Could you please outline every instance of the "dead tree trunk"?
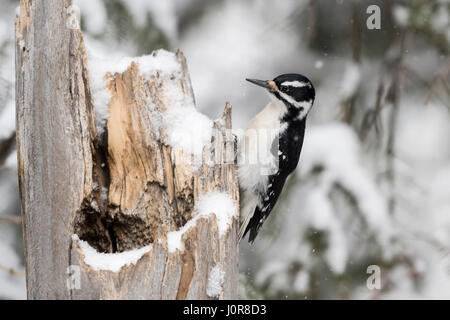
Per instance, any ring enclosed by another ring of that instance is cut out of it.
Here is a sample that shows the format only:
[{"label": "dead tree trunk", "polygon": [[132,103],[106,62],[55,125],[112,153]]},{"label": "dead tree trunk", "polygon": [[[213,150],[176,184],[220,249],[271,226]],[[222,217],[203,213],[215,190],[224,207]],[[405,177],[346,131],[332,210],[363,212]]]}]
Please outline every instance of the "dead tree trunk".
[{"label": "dead tree trunk", "polygon": [[[103,134],[98,131],[86,53],[81,32],[68,26],[71,1],[49,0],[20,0],[20,16],[16,17],[16,91],[18,162],[27,268],[27,290],[29,299],[192,299],[237,298],[238,227],[238,187],[234,164],[234,143],[231,133],[231,106],[227,105],[221,120],[212,122],[211,144],[204,146],[199,166],[192,162],[192,155],[181,146],[171,144],[167,123],[161,126],[161,118],[177,108],[187,108],[194,100],[185,60],[181,52],[172,56],[177,67],[166,75],[156,72],[144,73],[139,63],[132,62],[124,72],[104,75],[110,98],[108,105],[109,113]],[[153,58],[158,59],[157,51]]]}]

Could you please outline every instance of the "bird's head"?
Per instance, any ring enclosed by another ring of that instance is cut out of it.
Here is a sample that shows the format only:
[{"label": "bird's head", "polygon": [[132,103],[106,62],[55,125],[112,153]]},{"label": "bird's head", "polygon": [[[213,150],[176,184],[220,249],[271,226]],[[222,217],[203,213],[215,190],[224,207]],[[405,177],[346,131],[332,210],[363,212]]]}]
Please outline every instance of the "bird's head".
[{"label": "bird's head", "polygon": [[271,97],[285,103],[289,113],[297,114],[300,119],[302,119],[307,115],[314,102],[315,96],[315,90],[313,85],[309,79],[302,75],[298,74],[283,74],[276,77],[272,80],[245,79],[248,81],[261,87],[265,88]]}]

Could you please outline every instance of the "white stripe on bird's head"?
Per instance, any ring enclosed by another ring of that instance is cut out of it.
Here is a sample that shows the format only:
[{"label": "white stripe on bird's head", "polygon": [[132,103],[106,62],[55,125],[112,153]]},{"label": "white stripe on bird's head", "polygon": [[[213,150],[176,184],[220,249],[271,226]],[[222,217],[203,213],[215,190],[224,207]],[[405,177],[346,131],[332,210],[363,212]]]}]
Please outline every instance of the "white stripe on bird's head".
[{"label": "white stripe on bird's head", "polygon": [[311,86],[311,84],[306,82],[300,81],[286,81],[282,83],[281,82],[281,86],[290,87],[294,87],[298,88],[307,86]]},{"label": "white stripe on bird's head", "polygon": [[290,96],[280,91],[279,90],[278,94],[291,105],[300,110],[299,117],[301,119],[302,119],[307,115],[313,104],[313,100],[312,99],[303,101],[297,101]]}]

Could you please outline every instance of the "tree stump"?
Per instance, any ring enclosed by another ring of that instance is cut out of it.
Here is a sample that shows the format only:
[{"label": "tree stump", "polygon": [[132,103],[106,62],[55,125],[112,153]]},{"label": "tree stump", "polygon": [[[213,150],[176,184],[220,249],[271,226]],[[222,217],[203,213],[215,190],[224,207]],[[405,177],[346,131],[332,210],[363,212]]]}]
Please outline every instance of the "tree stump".
[{"label": "tree stump", "polygon": [[[18,165],[26,255],[28,298],[36,299],[237,299],[238,228],[239,194],[235,169],[234,142],[231,132],[231,107],[228,103],[221,119],[211,123],[211,140],[201,150],[200,162],[182,145],[173,142],[173,132],[177,133],[177,123],[170,123],[170,116],[174,110],[184,115],[194,104],[194,97],[185,59],[180,50],[173,57],[173,74],[143,69],[141,64],[133,60],[124,72],[103,74],[110,95],[107,118],[101,133],[98,129],[86,51],[80,30],[68,27],[71,1],[49,0],[21,0],[20,14],[16,19],[16,90]],[[160,52],[156,51],[151,59],[158,59]]]}]

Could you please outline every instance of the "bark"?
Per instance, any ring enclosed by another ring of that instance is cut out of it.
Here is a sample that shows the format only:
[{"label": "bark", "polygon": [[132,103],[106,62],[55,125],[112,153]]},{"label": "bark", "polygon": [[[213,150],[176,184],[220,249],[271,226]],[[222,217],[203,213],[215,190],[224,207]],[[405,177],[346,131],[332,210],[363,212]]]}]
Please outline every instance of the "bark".
[{"label": "bark", "polygon": [[[239,195],[234,163],[234,142],[231,132],[231,106],[227,104],[222,118],[214,123],[211,149],[203,149],[203,162],[199,168],[193,166],[183,149],[170,147],[164,140],[164,128],[157,134],[154,112],[165,112],[174,106],[166,90],[169,84],[183,94],[186,101],[194,99],[186,62],[181,51],[176,54],[182,69],[182,78],[164,79],[157,75],[147,80],[134,62],[121,74],[106,74],[105,78],[111,97],[105,134],[98,135],[85,48],[81,31],[68,27],[71,1],[21,0],[20,16],[16,17],[16,88],[18,165],[26,252],[27,290],[29,299],[180,299],[237,298],[238,241],[237,236],[238,218],[234,219],[226,234],[220,236],[215,214],[202,217],[182,235],[183,250],[168,252],[167,233],[178,230],[190,220],[199,197],[212,191],[229,193],[238,211]],[[150,249],[136,263],[122,267],[119,271],[97,270],[87,263],[79,241],[73,234],[100,252],[113,254],[151,245]],[[210,298],[206,292],[210,270],[218,265],[225,274],[222,293]],[[74,275],[80,278],[79,286],[67,285]]]}]

